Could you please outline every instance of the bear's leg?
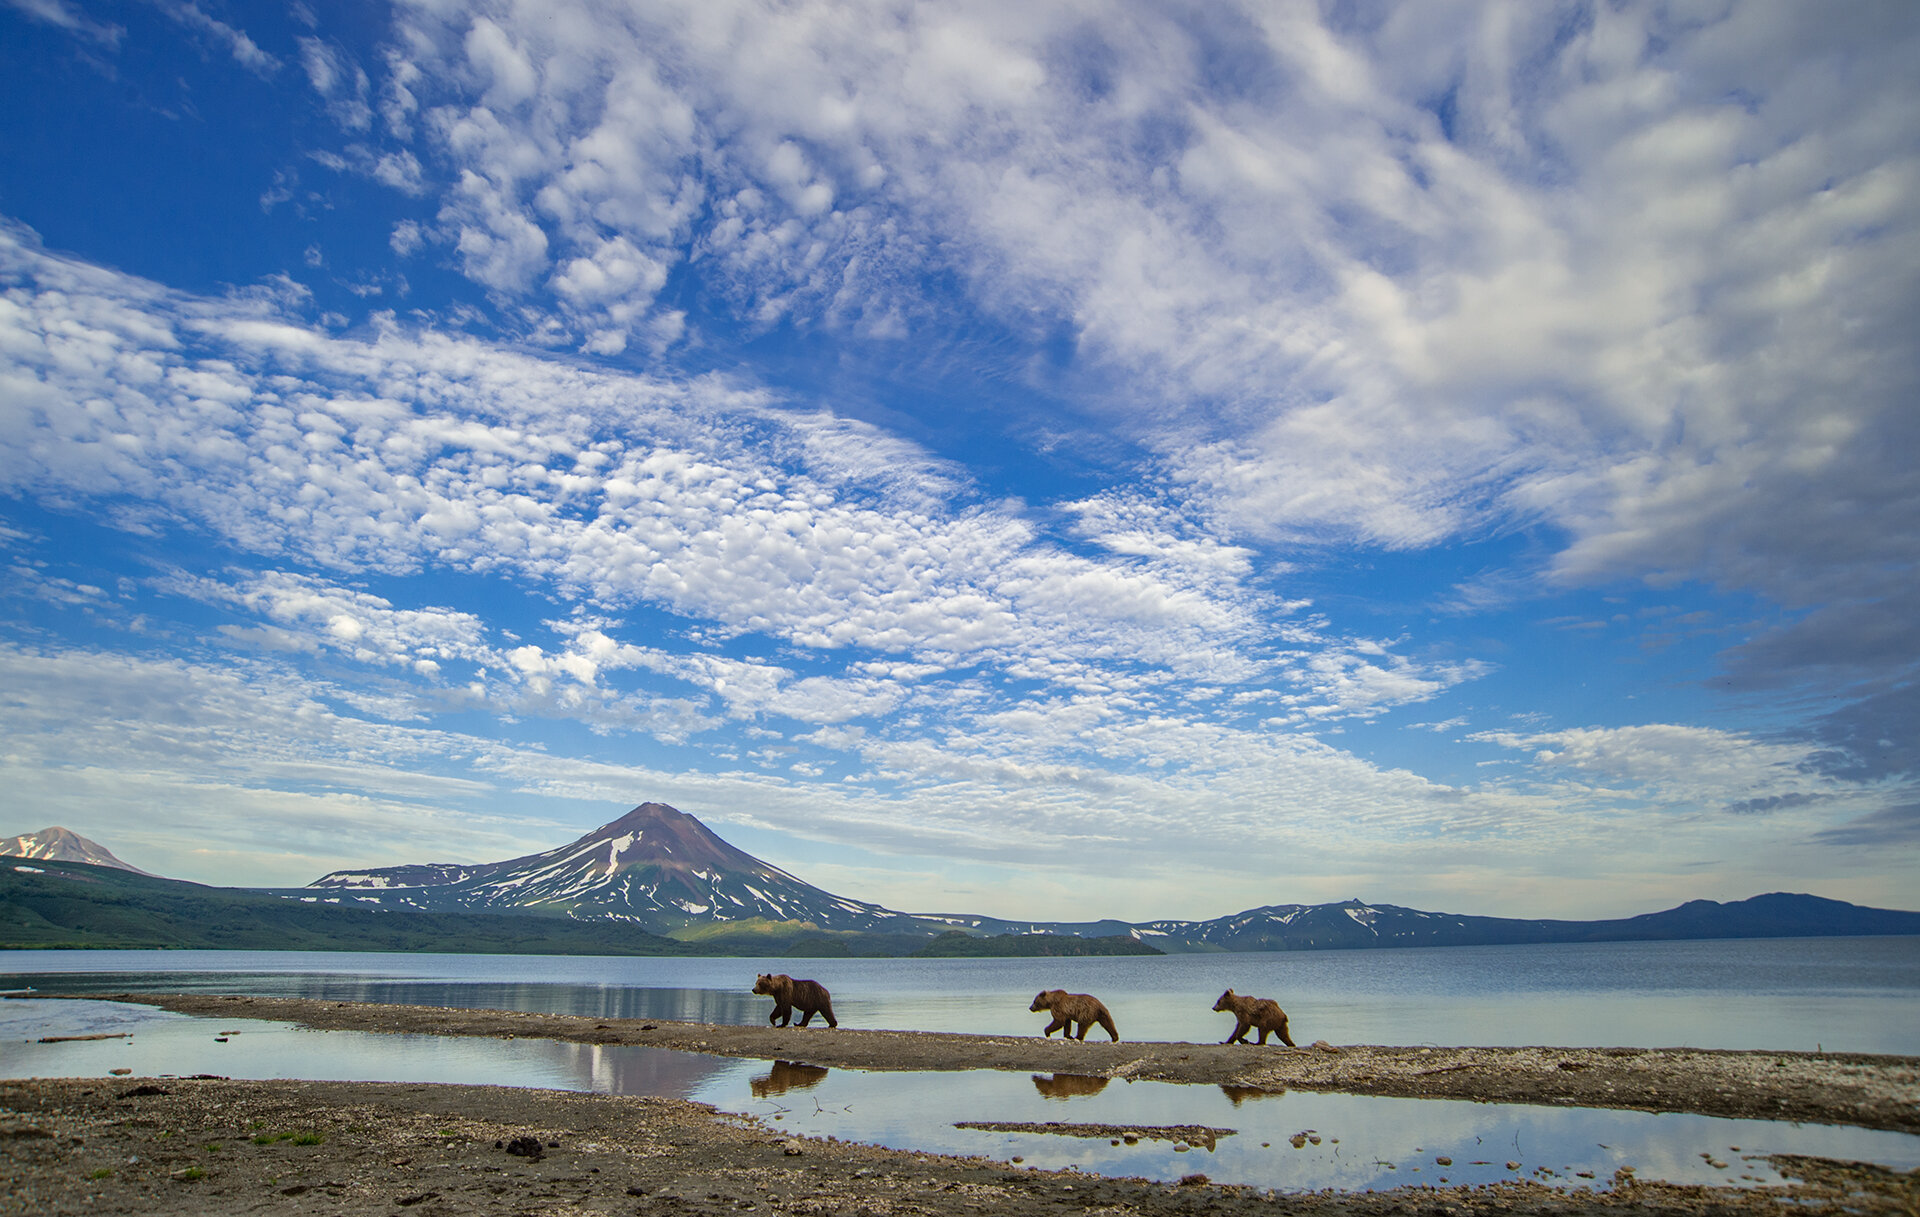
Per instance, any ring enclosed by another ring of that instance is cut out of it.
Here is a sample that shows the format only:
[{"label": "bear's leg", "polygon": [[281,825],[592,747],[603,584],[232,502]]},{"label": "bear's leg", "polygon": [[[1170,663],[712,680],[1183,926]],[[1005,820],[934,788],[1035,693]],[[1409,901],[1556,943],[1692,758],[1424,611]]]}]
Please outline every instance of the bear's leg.
[{"label": "bear's leg", "polygon": [[802,1010],[798,1025],[802,1027],[808,1026],[815,1012],[813,1008],[806,1008]]},{"label": "bear's leg", "polygon": [[1258,1044],[1262,1046],[1266,1044],[1270,1029],[1264,1025],[1259,1028],[1258,1035]]},{"label": "bear's leg", "polygon": [[1056,1014],[1051,1022],[1045,1029],[1042,1036],[1049,1037],[1056,1031],[1067,1029],[1067,1035],[1071,1034],[1070,1023],[1064,1018]]},{"label": "bear's leg", "polygon": [[[1120,1042],[1114,1022],[1109,1013],[1103,1012],[1098,1017],[1098,1021],[1110,1036],[1113,1042]],[[1083,1027],[1083,1038],[1085,1029]]]},{"label": "bear's leg", "polygon": [[821,1008],[821,1013],[827,1024],[830,1029],[837,1028],[837,1020],[832,1011],[830,1003],[826,1003]]},{"label": "bear's leg", "polygon": [[1288,1030],[1287,1022],[1283,1019],[1276,1029],[1276,1034],[1278,1039],[1289,1047],[1296,1047],[1295,1043],[1291,1040]]}]

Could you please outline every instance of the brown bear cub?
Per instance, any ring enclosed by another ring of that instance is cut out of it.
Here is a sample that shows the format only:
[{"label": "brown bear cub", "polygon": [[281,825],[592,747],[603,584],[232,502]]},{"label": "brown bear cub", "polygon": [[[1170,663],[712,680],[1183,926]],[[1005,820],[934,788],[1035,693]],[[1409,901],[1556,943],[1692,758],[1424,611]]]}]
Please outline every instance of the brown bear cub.
[{"label": "brown bear cub", "polygon": [[[1038,1012],[1044,1009],[1052,1011],[1053,1019],[1042,1034],[1049,1037],[1055,1030],[1064,1030],[1063,1038],[1084,1039],[1095,1022],[1103,1027],[1115,1042],[1119,1041],[1114,1022],[1108,1010],[1098,999],[1086,994],[1069,994],[1063,990],[1056,989],[1039,992],[1030,1006],[1030,1012]],[[1078,1023],[1077,1037],[1073,1026]]]},{"label": "brown bear cub", "polygon": [[1231,1012],[1236,1016],[1237,1026],[1225,1043],[1243,1042],[1248,1030],[1258,1028],[1258,1044],[1265,1045],[1269,1033],[1275,1034],[1281,1042],[1290,1047],[1296,1046],[1289,1036],[1287,1016],[1275,1000],[1236,995],[1233,990],[1227,989],[1213,1008],[1215,1012]]},{"label": "brown bear cub", "polygon": [[837,1028],[837,1020],[832,1010],[829,991],[816,981],[805,979],[797,980],[785,974],[760,974],[753,989],[754,994],[773,996],[776,1005],[769,1017],[769,1024],[785,1027],[790,1024],[793,1011],[797,1009],[801,1014],[798,1025],[806,1027],[815,1013],[821,1014],[830,1028]]}]

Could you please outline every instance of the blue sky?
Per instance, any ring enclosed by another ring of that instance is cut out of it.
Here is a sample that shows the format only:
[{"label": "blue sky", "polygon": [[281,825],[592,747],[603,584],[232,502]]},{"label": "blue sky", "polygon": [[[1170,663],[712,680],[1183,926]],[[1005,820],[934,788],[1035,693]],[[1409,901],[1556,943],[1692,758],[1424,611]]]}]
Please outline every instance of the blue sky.
[{"label": "blue sky", "polygon": [[337,867],[496,859],[560,843],[648,799],[670,802],[814,884],[900,908],[1029,916],[1213,917],[1256,904],[1353,898],[1491,915],[1607,916],[1781,889],[1915,908],[1920,829],[1915,559],[1920,547],[1920,9],[1887,4],[1224,4],[234,3],[7,0],[0,7],[0,835],[64,824],[150,871],[217,884],[299,884]]}]

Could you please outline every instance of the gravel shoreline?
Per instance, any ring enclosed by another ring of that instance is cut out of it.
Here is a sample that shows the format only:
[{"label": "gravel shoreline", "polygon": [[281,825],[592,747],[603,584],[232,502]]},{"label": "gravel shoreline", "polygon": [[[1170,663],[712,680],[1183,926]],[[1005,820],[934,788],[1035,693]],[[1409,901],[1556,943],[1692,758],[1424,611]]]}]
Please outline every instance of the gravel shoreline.
[{"label": "gravel shoreline", "polygon": [[1061,1214],[1139,1215],[1288,1213],[1308,1217],[1372,1217],[1392,1213],[1542,1217],[1576,1214],[1912,1214],[1920,1204],[1920,1176],[1812,1159],[1770,1159],[1792,1185],[1749,1189],[1647,1184],[1622,1174],[1605,1190],[1558,1191],[1529,1181],[1470,1188],[1401,1188],[1383,1192],[1285,1194],[1206,1183],[1203,1175],[1175,1184],[1014,1167],[1000,1163],[785,1135],[760,1122],[680,1100],[450,1085],[125,1078],[0,1082],[0,1214],[41,1217],[119,1214],[433,1214],[439,1217],[776,1214],[859,1217]]},{"label": "gravel shoreline", "polygon": [[[763,1122],[680,1100],[480,1086],[165,1078],[95,1078],[0,1082],[0,1215],[200,1213],[218,1217],[248,1213],[505,1215],[710,1214],[972,1217],[982,1213],[1134,1215],[1284,1213],[1323,1217],[1405,1213],[1555,1217],[1562,1214],[1913,1214],[1920,1211],[1920,1173],[1809,1158],[1768,1158],[1788,1185],[1747,1188],[1650,1184],[1623,1172],[1598,1187],[1563,1191],[1525,1180],[1478,1187],[1405,1187],[1379,1192],[1274,1193],[1192,1177],[1179,1183],[1109,1178],[792,1135]],[[1526,1048],[1263,1047],[1177,1043],[1062,1044],[1058,1040],[907,1032],[748,1027],[238,996],[140,994],[114,998],[189,1014],[295,1022],[318,1029],[544,1038],[601,1044],[639,1044],[733,1057],[795,1059],[844,1068],[1061,1072],[1247,1087],[1622,1107],[1803,1120],[1920,1132],[1920,1059],[1836,1054]]]}]

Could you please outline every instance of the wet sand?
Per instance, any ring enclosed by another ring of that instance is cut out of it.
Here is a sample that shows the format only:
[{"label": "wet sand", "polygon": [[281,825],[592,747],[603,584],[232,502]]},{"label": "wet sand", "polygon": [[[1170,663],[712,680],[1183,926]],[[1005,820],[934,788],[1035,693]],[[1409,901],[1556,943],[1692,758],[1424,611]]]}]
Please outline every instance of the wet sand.
[{"label": "wet sand", "polygon": [[[1745,1189],[1647,1184],[1619,1174],[1602,1190],[1559,1191],[1525,1181],[1475,1188],[1403,1188],[1377,1193],[1268,1194],[1251,1188],[1115,1179],[791,1136],[759,1121],[676,1100],[470,1086],[123,1078],[0,1082],[0,1214],[235,1213],[658,1214],[1139,1214],[1282,1212],[1307,1214],[1920,1213],[1920,1174],[1814,1159],[1770,1158],[1791,1186]],[[1920,1062],[1912,1058],[1684,1050],[1301,1048],[1150,1043],[1105,1044],[882,1031],[739,1027],[249,997],[136,995],[119,999],[209,1017],[279,1019],[321,1029],[550,1038],[600,1044],[641,1044],[722,1055],[868,1069],[1005,1069],[1245,1086],[1671,1110],[1920,1130]]]}]

